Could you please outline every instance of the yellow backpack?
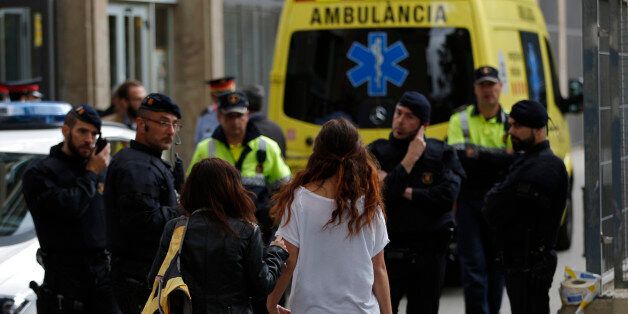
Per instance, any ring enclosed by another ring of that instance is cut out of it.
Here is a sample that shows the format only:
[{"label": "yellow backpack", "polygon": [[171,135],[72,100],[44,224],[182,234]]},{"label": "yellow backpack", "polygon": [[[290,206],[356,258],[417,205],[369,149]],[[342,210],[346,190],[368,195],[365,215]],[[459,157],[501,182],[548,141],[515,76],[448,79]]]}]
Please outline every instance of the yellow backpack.
[{"label": "yellow backpack", "polygon": [[180,256],[188,221],[188,217],[185,217],[177,222],[169,245],[167,254],[162,263],[158,273],[155,279],[151,293],[142,311],[142,314],[179,314],[177,313],[187,314],[192,313],[192,307],[191,298],[188,287],[183,281],[180,268]]}]

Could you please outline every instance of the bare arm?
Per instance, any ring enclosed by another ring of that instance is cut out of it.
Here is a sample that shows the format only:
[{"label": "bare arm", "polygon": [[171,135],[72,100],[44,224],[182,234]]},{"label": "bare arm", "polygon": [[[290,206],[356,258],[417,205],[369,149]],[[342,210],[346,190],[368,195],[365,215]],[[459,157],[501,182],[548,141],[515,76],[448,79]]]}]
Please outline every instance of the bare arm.
[{"label": "bare arm", "polygon": [[390,293],[390,289],[385,261],[384,256],[384,251],[382,251],[372,258],[372,262],[374,271],[374,277],[373,292],[379,304],[380,313],[385,314],[392,314],[392,309]]},{"label": "bare arm", "polygon": [[291,243],[284,239],[284,240],[289,256],[288,260],[286,262],[286,266],[277,281],[275,287],[272,291],[267,298],[267,308],[270,314],[279,313],[279,311],[284,309],[277,305],[285,291],[291,279],[298,260],[299,248],[295,246]]}]

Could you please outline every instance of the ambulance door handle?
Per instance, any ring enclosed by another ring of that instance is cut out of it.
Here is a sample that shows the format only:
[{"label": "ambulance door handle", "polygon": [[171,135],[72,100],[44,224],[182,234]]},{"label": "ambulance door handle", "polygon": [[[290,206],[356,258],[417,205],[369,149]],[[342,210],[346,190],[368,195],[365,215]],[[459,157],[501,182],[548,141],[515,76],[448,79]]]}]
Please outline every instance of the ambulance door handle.
[{"label": "ambulance door handle", "polygon": [[305,141],[305,144],[308,146],[312,146],[314,141],[312,137],[310,136],[311,137],[307,137]]}]

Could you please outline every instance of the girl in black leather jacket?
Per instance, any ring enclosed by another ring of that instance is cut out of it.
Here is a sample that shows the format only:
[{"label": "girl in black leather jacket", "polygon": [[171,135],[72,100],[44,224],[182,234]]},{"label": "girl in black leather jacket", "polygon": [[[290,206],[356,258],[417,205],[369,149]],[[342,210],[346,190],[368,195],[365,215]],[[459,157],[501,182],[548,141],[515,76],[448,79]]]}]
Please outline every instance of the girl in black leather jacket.
[{"label": "girl in black leather jacket", "polygon": [[[180,201],[189,218],[181,255],[181,269],[184,282],[188,285],[191,296],[193,313],[252,313],[251,300],[265,297],[274,287],[275,283],[288,256],[283,240],[277,239],[265,250],[262,243],[260,230],[256,223],[254,212],[255,206],[249,195],[240,183],[240,176],[236,168],[224,161],[216,158],[208,158],[195,165],[185,183]],[[148,279],[151,284],[167,252],[169,243],[178,218],[167,223],[162,236],[158,253],[153,263]]]}]

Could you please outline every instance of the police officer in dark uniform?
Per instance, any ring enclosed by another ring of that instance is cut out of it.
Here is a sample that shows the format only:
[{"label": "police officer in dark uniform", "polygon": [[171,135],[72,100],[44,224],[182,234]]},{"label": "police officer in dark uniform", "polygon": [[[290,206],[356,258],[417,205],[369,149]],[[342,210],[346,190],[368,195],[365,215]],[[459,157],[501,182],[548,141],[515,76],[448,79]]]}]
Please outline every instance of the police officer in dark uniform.
[{"label": "police officer in dark uniform", "polygon": [[109,162],[109,145],[105,146],[100,152],[96,152],[96,142],[100,133],[101,121],[96,111],[88,105],[83,105],[71,110],[67,115],[62,128],[63,142],[51,148],[49,156],[33,164],[23,175],[23,193],[33,219],[41,248],[38,252],[38,258],[46,271],[42,286],[30,283],[37,294],[37,313],[119,313],[113,294],[110,277],[110,259],[107,240],[104,203],[102,197],[106,168]]},{"label": "police officer in dark uniform", "polygon": [[179,216],[172,166],[161,158],[162,151],[169,149],[173,143],[176,133],[181,127],[180,120],[181,116],[179,107],[167,96],[155,92],[145,97],[140,107],[136,121],[137,131],[135,140],[130,142],[130,147],[124,149],[115,155],[109,168],[106,181],[105,204],[111,220],[112,240],[112,272],[118,304],[125,313],[139,313],[144,305],[150,292],[146,279],[157,251],[161,235],[166,222]]},{"label": "police officer in dark uniform", "polygon": [[509,119],[510,127],[509,131],[514,150],[524,152],[512,165],[506,178],[490,190],[486,197],[483,213],[489,224],[496,229],[498,247],[505,270],[506,286],[510,301],[512,313],[549,313],[549,298],[548,293],[557,264],[557,259],[554,248],[562,214],[565,208],[568,188],[568,176],[563,161],[553,154],[546,138],[548,116],[545,107],[536,101],[523,100],[513,106]]},{"label": "police officer in dark uniform", "polygon": [[441,141],[424,138],[424,131],[429,122],[431,108],[428,100],[418,92],[405,92],[399,101],[394,112],[392,131],[388,140],[382,139],[373,142],[369,148],[381,165],[380,178],[384,184],[384,195],[388,217],[387,225],[391,243],[385,248],[385,254],[394,313],[397,313],[399,303],[404,294],[407,296],[407,313],[437,313],[446,264],[446,252],[451,235],[453,202],[457,199],[464,172],[453,149]]}]

